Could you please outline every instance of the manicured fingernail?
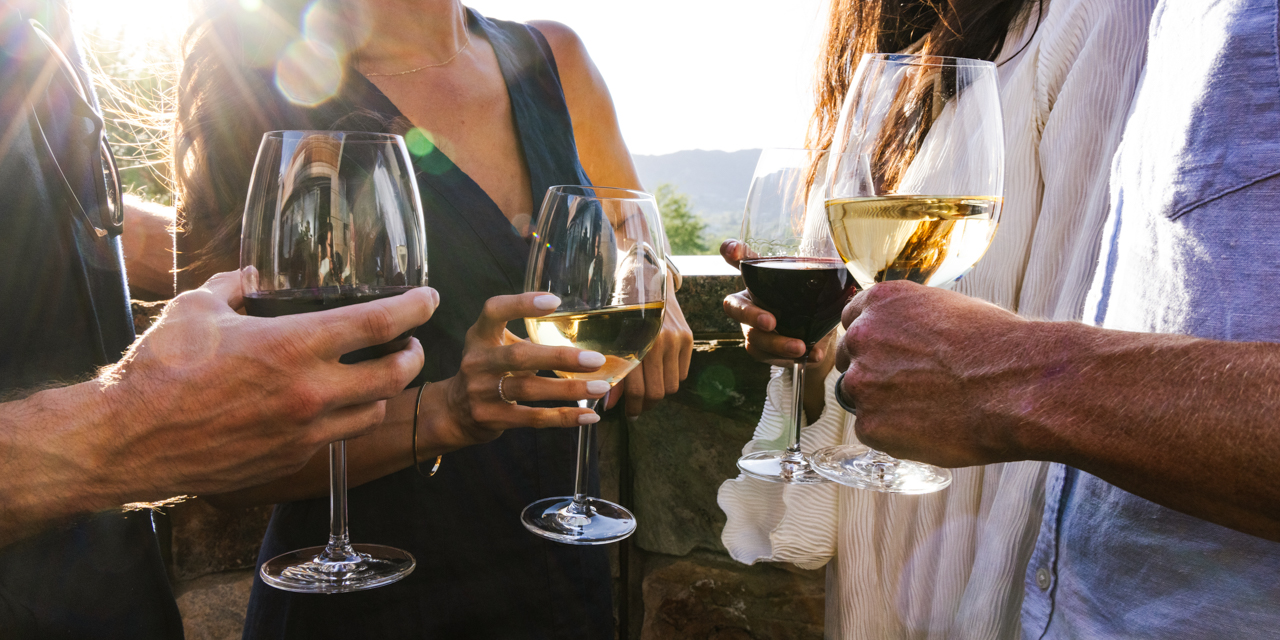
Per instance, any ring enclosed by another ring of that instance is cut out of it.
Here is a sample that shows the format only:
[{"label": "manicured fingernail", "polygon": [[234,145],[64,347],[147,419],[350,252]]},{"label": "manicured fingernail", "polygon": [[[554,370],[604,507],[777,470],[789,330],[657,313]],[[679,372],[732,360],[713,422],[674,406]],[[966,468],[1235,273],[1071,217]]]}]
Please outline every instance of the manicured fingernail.
[{"label": "manicured fingernail", "polygon": [[588,425],[597,423],[600,419],[599,415],[595,413],[590,413],[586,414],[579,415],[578,422],[581,425]]},{"label": "manicured fingernail", "polygon": [[606,362],[605,356],[597,352],[591,351],[584,351],[579,354],[579,364],[584,367],[597,368],[603,366]]},{"label": "manicured fingernail", "polygon": [[557,296],[548,294],[539,296],[533,299],[533,305],[540,310],[553,310],[559,307],[561,301]]},{"label": "manicured fingernail", "polygon": [[797,356],[804,355],[807,350],[804,344],[800,342],[794,342],[789,344],[789,352],[796,354]]},{"label": "manicured fingernail", "polygon": [[592,395],[602,395],[607,392],[608,392],[611,386],[607,381],[599,380],[595,380],[587,382],[586,387],[587,392]]}]

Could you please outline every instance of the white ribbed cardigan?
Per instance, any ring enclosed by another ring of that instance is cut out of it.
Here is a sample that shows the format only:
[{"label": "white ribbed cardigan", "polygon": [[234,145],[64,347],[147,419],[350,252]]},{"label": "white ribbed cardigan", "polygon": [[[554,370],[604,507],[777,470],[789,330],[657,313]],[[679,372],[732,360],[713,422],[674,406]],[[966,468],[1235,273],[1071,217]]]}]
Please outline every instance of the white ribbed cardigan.
[{"label": "white ribbed cardigan", "polygon": [[[718,502],[729,518],[721,538],[732,556],[742,562],[783,561],[809,568],[827,566],[826,637],[841,639],[1018,638],[1025,568],[1038,531],[1043,503],[1044,462],[1020,462],[954,470],[954,484],[943,492],[921,496],[887,495],[832,485],[786,486],[740,477],[722,484]],[[1006,192],[1000,227],[984,260],[955,288],[1036,319],[1078,320],[1096,263],[1103,221],[1109,208],[1109,170],[1145,59],[1147,28],[1156,0],[1051,0],[1037,30],[1035,15],[1012,36],[999,70],[1006,140]],[[775,367],[763,416],[744,452],[777,448],[785,434],[791,396],[790,372]],[[838,408],[832,395],[836,371],[827,378],[826,412],[801,432],[804,451],[855,440],[852,417]]]}]

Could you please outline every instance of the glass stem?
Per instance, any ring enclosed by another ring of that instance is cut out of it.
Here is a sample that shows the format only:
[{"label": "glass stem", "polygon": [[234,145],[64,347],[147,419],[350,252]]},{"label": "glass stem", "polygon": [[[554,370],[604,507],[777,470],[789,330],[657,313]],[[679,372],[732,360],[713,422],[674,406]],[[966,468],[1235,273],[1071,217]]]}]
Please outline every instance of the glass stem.
[{"label": "glass stem", "polygon": [[330,534],[328,543],[322,555],[324,560],[332,562],[351,562],[360,560],[350,545],[348,529],[346,455],[345,441],[337,441],[329,445],[330,477]]},{"label": "glass stem", "polygon": [[[577,466],[575,479],[573,503],[569,508],[570,513],[577,515],[587,515],[586,505],[589,475],[589,464],[591,444],[596,424],[580,425],[577,452]],[[608,392],[603,398],[595,400],[580,400],[578,403],[580,407],[595,410],[605,400],[609,397]]]},{"label": "glass stem", "polygon": [[807,362],[807,354],[792,364],[793,392],[793,398],[791,416],[792,427],[791,434],[791,440],[784,457],[784,462],[799,463],[803,462],[800,443],[800,433],[802,424],[805,374],[805,366]]}]

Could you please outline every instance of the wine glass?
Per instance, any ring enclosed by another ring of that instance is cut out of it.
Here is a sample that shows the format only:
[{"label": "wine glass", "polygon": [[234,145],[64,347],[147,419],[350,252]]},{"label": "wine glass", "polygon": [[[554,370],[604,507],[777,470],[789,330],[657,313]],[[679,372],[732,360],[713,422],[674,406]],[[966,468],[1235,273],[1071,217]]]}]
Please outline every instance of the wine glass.
[{"label": "wine glass", "polygon": [[832,242],[820,199],[809,208],[809,193],[821,194],[822,184],[810,185],[811,179],[825,163],[825,152],[807,149],[767,149],[761,152],[748,194],[740,236],[747,249],[747,257],[740,262],[741,273],[754,304],[771,313],[776,321],[776,333],[806,342],[806,353],[791,363],[793,391],[786,450],[757,451],[741,457],[736,464],[745,475],[767,481],[794,484],[814,484],[828,481],[813,470],[807,457],[801,451],[800,445],[805,369],[811,349],[839,323],[843,308],[856,293],[857,285],[845,267]]},{"label": "wine glass", "polygon": [[[831,151],[826,183],[826,212],[835,244],[849,271],[863,289],[881,281],[904,279],[930,286],[949,287],[972,269],[989,247],[999,220],[1003,192],[1004,140],[995,64],[985,61],[950,57],[870,53],[862,58],[842,110]],[[931,465],[898,459],[861,445],[842,445],[817,451],[812,458],[816,470],[827,478],[846,485],[885,492],[919,494],[940,490],[951,484],[951,472]]]},{"label": "wine glass", "polygon": [[[530,340],[540,345],[569,346],[603,353],[607,363],[597,371],[588,373],[556,372],[560,377],[587,380],[605,380],[614,386],[638,365],[655,341],[662,328],[666,290],[665,239],[655,199],[644,192],[608,187],[556,186],[549,189],[541,207],[524,285],[527,292],[547,292],[560,297],[561,305],[550,315],[525,320]],[[522,513],[522,523],[533,533],[558,542],[581,545],[603,544],[627,538],[636,528],[635,517],[621,505],[586,495],[594,425],[580,426],[574,496],[546,498],[532,503]],[[579,407],[596,409],[602,400],[579,400]]]},{"label": "wine glass", "polygon": [[[404,140],[398,135],[333,131],[280,131],[265,133],[254,166],[243,222],[241,250],[241,274],[246,312],[252,316],[270,317],[325,310],[397,295],[426,284],[425,238],[420,198]],[[379,545],[350,543],[347,525],[345,441],[330,444],[330,534],[328,544],[286,553],[265,563],[259,572],[265,583],[283,590],[306,593],[337,593],[370,589],[398,581],[414,570],[416,560],[406,551]],[[411,330],[392,341],[343,355],[339,362],[349,364],[380,357],[407,347]]]}]

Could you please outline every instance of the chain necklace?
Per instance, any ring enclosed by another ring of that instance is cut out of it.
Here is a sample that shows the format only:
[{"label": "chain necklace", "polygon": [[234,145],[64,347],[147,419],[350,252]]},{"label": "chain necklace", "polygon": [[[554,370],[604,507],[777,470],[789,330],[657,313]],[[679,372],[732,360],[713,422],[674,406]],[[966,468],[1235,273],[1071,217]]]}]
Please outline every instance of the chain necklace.
[{"label": "chain necklace", "polygon": [[389,73],[371,73],[361,70],[361,74],[367,77],[386,77],[407,75],[427,69],[445,66],[456,60],[461,53],[469,47],[471,40],[470,30],[466,29],[466,41],[450,58],[440,63],[430,64],[411,69],[404,71]]}]

